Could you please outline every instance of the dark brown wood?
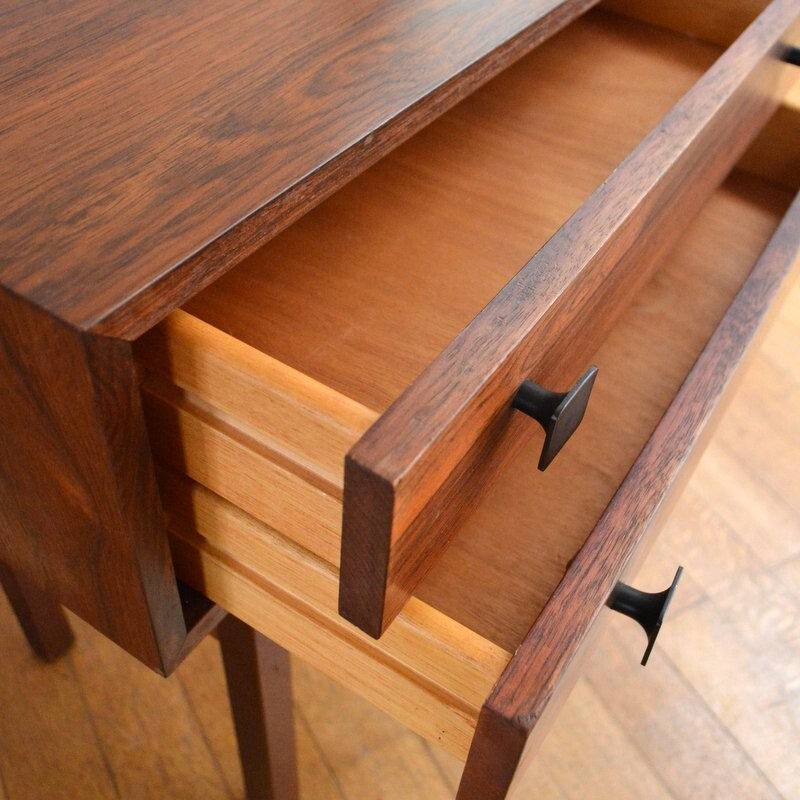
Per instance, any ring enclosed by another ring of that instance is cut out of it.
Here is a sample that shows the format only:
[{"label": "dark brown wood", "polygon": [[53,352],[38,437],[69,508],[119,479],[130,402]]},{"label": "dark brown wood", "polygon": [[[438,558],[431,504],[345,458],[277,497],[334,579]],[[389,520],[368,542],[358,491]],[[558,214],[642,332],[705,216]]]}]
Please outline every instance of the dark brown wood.
[{"label": "dark brown wood", "polygon": [[314,204],[593,4],[596,0],[503,0],[490,6],[455,0],[348,3],[270,2],[181,2],[168,5],[143,0],[122,4],[85,0],[42,15],[36,5],[7,3],[0,32],[4,124],[0,139],[0,175],[5,194],[0,222],[0,283],[80,329],[131,340]]},{"label": "dark brown wood", "polygon": [[614,586],[646,551],[658,526],[653,525],[667,498],[687,475],[719,415],[720,405],[753,341],[763,333],[768,316],[777,313],[777,296],[788,286],[787,275],[800,259],[800,199],[798,195],[756,265],[626,478],[502,676],[482,710],[459,790],[459,800],[498,800],[504,798],[522,759],[527,757],[542,733],[538,730],[554,702],[563,698],[566,676],[573,671]]},{"label": "dark brown wood", "polygon": [[292,703],[291,670],[289,653],[234,617],[229,615],[219,626],[218,635],[221,647],[248,800],[297,800],[298,793],[296,753]]},{"label": "dark brown wood", "polygon": [[31,648],[38,657],[48,662],[53,662],[62,656],[75,640],[68,621],[60,605],[47,593],[4,565],[0,562],[0,584],[5,592]]},{"label": "dark brown wood", "polygon": [[0,383],[3,395],[0,411],[0,560],[33,582],[154,669],[168,673],[187,635],[168,547],[141,408],[138,382],[129,343],[81,334],[7,292],[0,290]]},{"label": "dark brown wood", "polygon": [[346,458],[340,604],[340,613],[368,633],[378,637],[395,616],[492,479],[500,464],[524,442],[533,426],[520,424],[510,402],[522,381],[529,378],[558,390],[570,386],[628,302],[772,113],[791,82],[791,68],[780,61],[781,39],[796,23],[800,8],[798,0],[776,0],[687,94],[581,208],[358,442]]}]

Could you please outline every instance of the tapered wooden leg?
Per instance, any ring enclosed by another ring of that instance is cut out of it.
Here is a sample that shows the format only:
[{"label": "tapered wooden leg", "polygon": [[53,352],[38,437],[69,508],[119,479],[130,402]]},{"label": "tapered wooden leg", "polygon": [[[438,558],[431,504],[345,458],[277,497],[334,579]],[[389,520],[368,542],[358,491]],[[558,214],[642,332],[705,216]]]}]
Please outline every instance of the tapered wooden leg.
[{"label": "tapered wooden leg", "polygon": [[46,593],[0,562],[0,581],[29,644],[36,655],[47,662],[53,662],[65,653],[74,641],[74,636],[61,606]]},{"label": "tapered wooden leg", "polygon": [[248,800],[297,800],[298,788],[289,653],[234,617],[230,615],[218,626],[218,637],[220,642]]}]

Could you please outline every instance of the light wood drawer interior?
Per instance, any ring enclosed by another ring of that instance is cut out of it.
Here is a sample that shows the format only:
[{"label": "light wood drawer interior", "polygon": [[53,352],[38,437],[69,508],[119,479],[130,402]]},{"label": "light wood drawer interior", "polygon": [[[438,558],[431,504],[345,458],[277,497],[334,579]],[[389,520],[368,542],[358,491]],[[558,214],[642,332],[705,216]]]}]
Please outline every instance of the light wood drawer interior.
[{"label": "light wood drawer interior", "polygon": [[716,193],[595,353],[600,373],[582,430],[545,474],[535,471],[536,453],[525,450],[512,462],[386,634],[376,642],[337,616],[343,455],[396,397],[565,220],[720,53],[713,46],[596,12],[579,21],[407,143],[256,253],[137,343],[137,355],[147,371],[145,406],[180,577],[279,643],[350,686],[420,733],[464,758],[482,704],[617,489],[769,239],[791,198],[789,191],[759,177],[736,173]]}]

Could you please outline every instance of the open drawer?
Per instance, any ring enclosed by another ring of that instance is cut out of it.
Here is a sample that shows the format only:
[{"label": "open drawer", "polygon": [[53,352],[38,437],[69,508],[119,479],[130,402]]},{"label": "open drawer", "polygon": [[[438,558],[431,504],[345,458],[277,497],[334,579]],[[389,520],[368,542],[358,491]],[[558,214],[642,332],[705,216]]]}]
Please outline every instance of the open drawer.
[{"label": "open drawer", "polygon": [[[657,515],[708,431],[736,369],[800,249],[800,209],[797,201],[770,245],[766,245],[788,203],[787,191],[738,173],[716,191],[668,258],[626,311],[594,358],[601,371],[582,435],[573,442],[571,458],[560,460],[543,477],[532,470],[528,452],[517,454],[388,631],[377,641],[352,627],[336,613],[337,568],[203,486],[167,467],[159,474],[164,500],[170,517],[177,574],[249,624],[362,695],[421,734],[467,760],[462,797],[501,798],[528,747],[531,753],[559,701],[568,691],[611,592],[645,550]],[[195,426],[210,432],[205,416],[175,418],[157,401],[151,408],[151,424],[167,439],[175,435],[172,427],[178,420],[186,437]],[[226,468],[249,471],[253,463],[235,428],[214,433],[228,453]]]},{"label": "open drawer", "polygon": [[[713,46],[598,12],[580,20],[388,157],[206,290],[137,343],[137,356],[147,371],[144,400],[179,577],[257,629],[351,687],[423,735],[469,760],[461,795],[493,799],[505,793],[533,729],[563,690],[604,604],[645,541],[654,516],[703,432],[798,249],[797,208],[767,247],[792,198],[788,188],[738,172],[716,189],[785,91],[790,69],[779,62],[780,41],[798,8],[777,3],[722,57]],[[563,388],[589,363],[601,369],[582,429],[546,473],[536,473],[533,453],[517,446],[532,425],[509,404],[525,377]],[[396,475],[387,506],[372,506],[368,464]],[[380,640],[364,634],[337,614],[338,594],[364,585],[365,606],[350,606],[348,615]],[[581,207],[589,193],[698,78],[694,88]],[[458,521],[475,509],[446,550]],[[389,515],[374,525],[374,508]]]},{"label": "open drawer", "polygon": [[[146,366],[166,379],[149,387],[162,405],[208,421],[211,431],[236,428],[251,461],[221,461],[232,453],[166,423],[176,434],[154,436],[158,456],[340,569],[340,613],[375,637],[385,630],[493,480],[536,426],[511,404],[524,379],[563,390],[581,373],[619,315],[708,195],[734,164],[787,89],[794,69],[780,62],[781,44],[797,10],[791,3],[775,3],[723,56],[711,45],[600,12],[588,14],[439,120],[233,270],[142,339],[137,352]],[[696,80],[690,91],[581,207],[581,202]]]}]

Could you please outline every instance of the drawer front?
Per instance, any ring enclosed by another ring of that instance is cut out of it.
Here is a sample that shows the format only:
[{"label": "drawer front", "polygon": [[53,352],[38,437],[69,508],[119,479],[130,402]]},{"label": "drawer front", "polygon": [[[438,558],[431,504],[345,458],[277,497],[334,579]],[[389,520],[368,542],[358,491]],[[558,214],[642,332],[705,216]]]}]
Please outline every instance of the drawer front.
[{"label": "drawer front", "polygon": [[481,711],[458,796],[460,800],[492,800],[504,798],[516,774],[521,774],[579,673],[581,662],[618,582],[633,571],[645,555],[662,518],[696,463],[732,388],[737,370],[764,332],[788,287],[788,276],[800,261],[800,199],[798,195],[642,452],[525,639],[510,662]]},{"label": "drawer front", "polygon": [[[337,615],[338,574],[333,548],[320,529],[305,530],[302,544],[298,532],[278,529],[263,520],[262,495],[271,479],[258,465],[265,457],[236,425],[218,427],[180,407],[187,464],[163,460],[158,482],[169,518],[177,576],[261,632],[462,759],[466,758],[477,726],[484,732],[487,700],[510,669],[526,676],[519,691],[539,701],[545,719],[554,713],[597,626],[599,609],[615,583],[611,578],[594,599],[591,570],[576,572],[597,560],[624,577],[651,532],[627,532],[624,514],[603,534],[594,529],[616,492],[631,492],[630,480],[619,490],[642,450],[673,443],[658,425],[685,381],[699,392],[698,399],[716,406],[726,378],[704,383],[687,377],[716,330],[725,331],[737,306],[734,302],[792,199],[779,187],[739,174],[718,190],[595,355],[602,370],[583,436],[573,446],[574,459],[560,461],[545,475],[547,492],[536,491],[541,477],[527,470],[508,469],[386,634],[376,641]],[[244,369],[246,352],[208,349],[193,363],[199,382],[234,364]],[[528,669],[513,653],[535,653],[544,641],[553,659],[562,646],[569,662]],[[487,764],[506,757],[508,781],[516,768],[528,731],[512,726],[520,740],[518,746],[485,752]],[[157,450],[174,431],[157,413],[149,415]],[[709,430],[701,402],[696,413],[701,424],[685,432],[683,459],[696,433]],[[661,496],[643,493],[640,518],[645,526]],[[511,739],[504,716],[492,714],[489,722]],[[283,420],[289,414],[278,393],[273,407]],[[547,725],[540,721],[531,735],[528,752]],[[626,423],[615,429],[621,402],[626,403]],[[707,253],[722,253],[726,244],[730,251],[710,265]],[[273,386],[288,389],[293,385],[286,375]],[[664,494],[674,474],[662,474]],[[328,407],[313,403],[322,420]],[[290,426],[283,432],[288,438],[297,432]],[[680,402],[691,404],[684,388]],[[702,359],[692,374],[703,373]]]},{"label": "drawer front", "polygon": [[529,436],[530,421],[512,411],[512,399],[526,378],[562,390],[586,367],[586,361],[658,261],[745,150],[792,84],[792,68],[783,62],[784,42],[799,14],[796,1],[776,0],[716,63],[611,176],[350,450],[346,459],[341,561],[340,613],[372,636],[380,636],[398,613],[502,465]]}]

